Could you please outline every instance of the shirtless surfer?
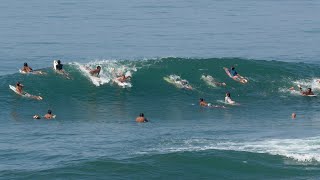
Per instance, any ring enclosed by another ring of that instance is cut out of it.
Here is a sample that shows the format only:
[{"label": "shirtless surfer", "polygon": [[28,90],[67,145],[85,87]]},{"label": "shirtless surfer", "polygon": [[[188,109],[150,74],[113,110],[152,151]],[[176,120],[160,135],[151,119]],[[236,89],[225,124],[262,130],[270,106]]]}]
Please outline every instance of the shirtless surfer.
[{"label": "shirtless surfer", "polygon": [[145,118],[143,113],[140,113],[138,117],[136,118],[136,122],[141,123],[147,122],[149,121]]},{"label": "shirtless surfer", "polygon": [[23,86],[24,88],[23,84],[22,84],[19,82],[17,82],[16,85],[16,91],[21,95],[23,95]]},{"label": "shirtless surfer", "polygon": [[122,83],[123,83],[130,79],[132,77],[128,76],[127,75],[126,77],[124,73],[123,75],[117,78],[117,80],[121,82]]},{"label": "shirtless surfer", "polygon": [[205,99],[201,98],[200,99],[199,104],[200,106],[207,107],[208,105],[208,103],[203,100]]},{"label": "shirtless surfer", "polygon": [[[47,114],[44,115],[44,118],[49,120],[50,119],[56,118],[55,117],[55,115],[53,115],[51,110],[48,110]],[[34,114],[33,119],[41,119],[41,116],[37,115],[35,115]]]},{"label": "shirtless surfer", "polygon": [[34,70],[30,67],[29,67],[27,63],[25,61],[23,68],[20,70],[25,73],[29,73],[33,71]]},{"label": "shirtless surfer", "polygon": [[89,73],[93,76],[99,76],[99,74],[101,70],[101,66],[97,66],[96,69],[90,70],[90,72]]},{"label": "shirtless surfer", "polygon": [[[307,96],[314,95],[314,94],[311,88],[307,88],[307,90],[305,91],[303,91],[301,85],[298,85],[299,90],[302,96]],[[292,88],[289,88],[289,90],[294,91],[295,90],[294,87],[290,87]]]},{"label": "shirtless surfer", "polygon": [[15,86],[16,91],[19,95],[24,96],[30,98],[32,98],[37,100],[41,100],[44,99],[40,96],[35,96],[25,92],[23,90],[24,85],[19,82],[17,82],[16,84],[16,88]]}]

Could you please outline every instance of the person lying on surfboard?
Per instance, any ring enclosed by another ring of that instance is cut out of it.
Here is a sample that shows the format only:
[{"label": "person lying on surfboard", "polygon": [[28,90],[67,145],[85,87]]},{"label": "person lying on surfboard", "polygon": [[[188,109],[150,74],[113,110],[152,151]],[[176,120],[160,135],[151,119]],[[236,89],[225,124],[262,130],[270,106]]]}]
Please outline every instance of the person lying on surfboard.
[{"label": "person lying on surfboard", "polygon": [[201,98],[200,99],[199,104],[200,106],[207,107],[208,105],[208,103],[203,100],[205,99]]},{"label": "person lying on surfboard", "polygon": [[41,100],[44,99],[40,96],[35,96],[25,92],[23,90],[24,85],[23,85],[19,82],[16,83],[15,91],[16,93],[22,96],[35,99],[37,100]]},{"label": "person lying on surfboard", "polygon": [[116,79],[121,82],[122,82],[122,83],[127,81],[127,80],[131,78],[130,76],[125,76],[125,74],[124,74]]},{"label": "person lying on surfboard", "polygon": [[[315,95],[312,90],[311,88],[307,88],[307,90],[305,91],[303,91],[301,85],[298,85],[298,87],[302,96],[310,96]],[[292,87],[288,89],[294,91],[295,89],[296,88]]]},{"label": "person lying on surfboard", "polygon": [[307,90],[305,91],[303,91],[301,86],[299,86],[299,89],[301,93],[301,95],[305,96],[314,95],[314,94],[311,88],[307,88]]},{"label": "person lying on surfboard", "polygon": [[229,76],[233,79],[238,81],[244,84],[248,82],[248,80],[244,78],[244,77],[237,73],[237,71],[236,71],[234,66],[233,66],[229,69],[224,67],[224,68],[228,75],[229,72]]},{"label": "person lying on surfboard", "polygon": [[16,91],[22,95],[23,95],[23,86],[24,88],[23,84],[22,84],[19,82],[17,82],[16,85]]},{"label": "person lying on surfboard", "polygon": [[98,76],[101,70],[101,66],[97,66],[97,68],[92,70],[91,69],[89,73],[93,76]]},{"label": "person lying on surfboard", "polygon": [[31,67],[30,68],[26,62],[25,61],[23,68],[22,67],[21,71],[27,73],[34,71],[33,70]]},{"label": "person lying on surfboard", "polygon": [[225,103],[231,104],[235,104],[235,100],[234,102],[231,98],[231,94],[228,92],[227,91],[225,99]]},{"label": "person lying on surfboard", "polygon": [[143,113],[140,113],[138,117],[136,118],[136,122],[141,123],[147,122],[149,121],[145,118]]},{"label": "person lying on surfboard", "polygon": [[[47,114],[44,115],[44,118],[47,119],[52,119],[56,117],[56,115],[53,115],[51,110],[48,110]],[[37,115],[35,115],[34,114],[33,119],[41,119],[41,116]]]}]

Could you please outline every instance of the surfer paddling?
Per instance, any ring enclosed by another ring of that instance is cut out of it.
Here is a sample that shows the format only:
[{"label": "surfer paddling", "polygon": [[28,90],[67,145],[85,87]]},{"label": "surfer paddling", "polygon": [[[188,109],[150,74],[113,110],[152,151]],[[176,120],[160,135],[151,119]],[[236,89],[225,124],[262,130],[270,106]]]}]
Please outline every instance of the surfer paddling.
[{"label": "surfer paddling", "polygon": [[89,73],[93,76],[99,76],[99,74],[101,70],[101,66],[97,66],[96,69],[90,70],[90,72]]},{"label": "surfer paddling", "polygon": [[211,103],[207,103],[203,98],[200,98],[199,103],[200,106],[203,107],[219,108],[225,108],[225,106],[212,105]]},{"label": "surfer paddling", "polygon": [[[47,114],[44,115],[44,118],[48,120],[50,119],[54,119],[56,116],[57,115],[53,115],[51,110],[49,110],[48,109]],[[33,119],[41,119],[41,116],[37,115],[35,115],[34,114]]]},{"label": "surfer paddling", "polygon": [[58,73],[64,76],[68,79],[72,79],[68,76],[70,75],[63,69],[63,63],[62,65],[60,60],[58,60],[56,61],[55,59],[54,64],[54,70]]},{"label": "surfer paddling", "polygon": [[239,81],[239,82],[244,84],[248,82],[248,80],[244,78],[244,77],[239,74],[238,73],[235,69],[236,68],[232,66],[230,69],[229,69],[225,67],[223,68],[226,72],[228,76],[237,81]]},{"label": "surfer paddling", "polygon": [[125,82],[131,78],[131,76],[126,76],[124,73],[123,75],[117,78],[117,80],[121,82],[121,83]]},{"label": "surfer paddling", "polygon": [[25,73],[29,73],[33,71],[34,70],[30,67],[29,67],[27,63],[25,61],[23,68],[20,70]]},{"label": "surfer paddling", "polygon": [[42,100],[43,98],[40,96],[35,96],[25,92],[23,90],[24,85],[19,82],[17,82],[16,85],[15,89],[16,93],[22,96],[38,100]]},{"label": "surfer paddling", "polygon": [[149,121],[145,118],[143,113],[140,113],[138,117],[136,118],[136,122],[141,123],[147,122]]},{"label": "surfer paddling", "polygon": [[[303,91],[302,87],[300,86],[302,85],[298,85],[299,90],[302,96],[314,96],[315,95],[312,90],[311,88],[307,88],[307,90]],[[289,89],[289,90],[294,91],[296,90],[294,89],[296,88],[292,87],[290,88]]]}]

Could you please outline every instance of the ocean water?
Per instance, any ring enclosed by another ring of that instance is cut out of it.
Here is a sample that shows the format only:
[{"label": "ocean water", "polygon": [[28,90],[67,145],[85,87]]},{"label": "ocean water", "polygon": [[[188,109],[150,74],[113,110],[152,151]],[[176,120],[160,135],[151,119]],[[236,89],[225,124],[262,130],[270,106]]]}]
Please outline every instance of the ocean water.
[{"label": "ocean water", "polygon": [[[308,0],[296,1],[251,0],[213,1],[124,1],[81,0],[75,1],[47,1],[33,0],[26,2],[13,0],[0,4],[0,122],[0,179],[7,179],[292,179],[318,179],[320,175],[320,136],[319,97],[301,97],[298,92],[287,90],[300,84],[304,88],[311,87],[316,94],[320,94],[320,85],[317,81],[320,77],[319,48],[320,34],[319,1]],[[99,64],[102,68],[101,77],[102,85],[98,86],[78,68],[80,64],[93,68]],[[40,95],[45,99],[38,101],[21,97],[9,89],[8,85],[21,81],[25,86],[24,90],[33,95]],[[173,74],[189,81],[194,90],[180,89],[162,79]],[[244,85],[229,78],[222,68],[235,66],[238,72],[250,81]],[[131,88],[123,88],[112,82],[116,76],[127,71],[132,73]],[[66,71],[70,73],[71,81],[53,72],[51,63],[55,59],[61,59]],[[18,69],[27,61],[32,68],[46,71],[46,75],[19,74]],[[227,83],[226,87],[212,87],[201,79],[201,75],[211,75],[218,81]],[[53,120],[32,120],[34,114],[44,115],[49,108],[58,116]],[[207,102],[226,108],[205,108],[197,106],[199,98],[204,98]],[[227,90],[239,105],[227,105],[222,103]],[[142,111],[150,123],[137,124],[134,119]],[[297,114],[297,119],[290,119],[293,112]]]}]

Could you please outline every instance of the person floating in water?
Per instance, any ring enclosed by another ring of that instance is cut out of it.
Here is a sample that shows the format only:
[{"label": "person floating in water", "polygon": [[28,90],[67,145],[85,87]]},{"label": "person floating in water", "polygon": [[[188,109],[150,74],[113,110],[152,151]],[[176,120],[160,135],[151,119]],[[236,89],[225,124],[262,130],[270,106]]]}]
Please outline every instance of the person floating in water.
[{"label": "person floating in water", "polygon": [[20,70],[25,73],[29,73],[33,71],[34,70],[30,67],[29,67],[27,63],[25,61],[23,68]]},{"label": "person floating in water", "polygon": [[99,74],[101,70],[101,66],[97,66],[96,69],[91,70],[89,73],[93,76],[99,76]]},{"label": "person floating in water", "polygon": [[[44,115],[44,118],[50,120],[48,119],[53,119],[57,116],[55,115],[53,115],[51,110],[48,110],[47,114]],[[34,115],[33,118],[36,119],[41,119],[41,116],[37,115]]]},{"label": "person floating in water", "polygon": [[136,118],[136,122],[141,123],[147,122],[149,121],[145,118],[143,113],[140,113],[138,117]]},{"label": "person floating in water", "polygon": [[230,104],[235,104],[235,100],[234,102],[231,98],[231,94],[228,92],[227,91],[225,99],[225,103]]}]

